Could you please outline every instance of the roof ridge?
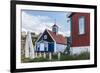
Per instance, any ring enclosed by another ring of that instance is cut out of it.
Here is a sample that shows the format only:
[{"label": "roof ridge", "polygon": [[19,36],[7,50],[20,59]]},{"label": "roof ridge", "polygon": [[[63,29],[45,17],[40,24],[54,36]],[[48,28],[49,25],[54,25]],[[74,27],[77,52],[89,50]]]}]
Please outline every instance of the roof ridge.
[{"label": "roof ridge", "polygon": [[55,33],[50,30],[47,30],[47,31],[54,40],[58,43],[63,44],[67,44],[67,40],[65,38],[62,34],[56,34],[58,35],[54,34]]}]

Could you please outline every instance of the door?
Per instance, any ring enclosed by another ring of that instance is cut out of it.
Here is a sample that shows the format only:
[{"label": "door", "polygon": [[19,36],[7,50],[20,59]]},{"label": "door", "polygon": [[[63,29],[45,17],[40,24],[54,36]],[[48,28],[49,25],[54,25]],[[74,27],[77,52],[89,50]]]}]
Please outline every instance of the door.
[{"label": "door", "polygon": [[48,51],[50,52],[54,52],[54,43],[49,43],[48,46]]},{"label": "door", "polygon": [[40,43],[40,51],[44,51],[44,43]]}]

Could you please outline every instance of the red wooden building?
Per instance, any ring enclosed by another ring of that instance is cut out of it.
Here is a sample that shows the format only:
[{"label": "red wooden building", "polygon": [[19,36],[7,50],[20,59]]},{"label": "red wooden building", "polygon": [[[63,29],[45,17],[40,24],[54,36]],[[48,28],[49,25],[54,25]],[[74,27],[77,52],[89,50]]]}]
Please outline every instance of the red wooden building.
[{"label": "red wooden building", "polygon": [[88,51],[89,53],[90,43],[90,14],[88,13],[80,13],[76,12],[78,13],[74,12],[70,14],[69,17],[71,21],[71,42],[72,40],[71,45],[71,53],[74,54],[78,54],[82,52]]}]

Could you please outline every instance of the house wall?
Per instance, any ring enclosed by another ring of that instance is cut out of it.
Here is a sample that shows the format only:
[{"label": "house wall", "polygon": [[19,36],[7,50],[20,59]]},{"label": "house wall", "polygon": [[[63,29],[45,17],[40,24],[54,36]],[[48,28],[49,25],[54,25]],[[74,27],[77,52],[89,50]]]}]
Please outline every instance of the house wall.
[{"label": "house wall", "polygon": [[54,47],[55,49],[54,44],[54,43],[48,43],[48,52],[54,52]]},{"label": "house wall", "polygon": [[90,52],[90,47],[88,46],[82,46],[80,47],[71,47],[70,50],[70,54],[74,55],[75,54],[79,54],[83,52]]},{"label": "house wall", "polygon": [[[34,51],[41,52],[54,52],[54,43],[52,42],[40,41],[41,42],[37,42],[36,45],[36,50]],[[41,44],[44,44],[44,50],[43,47],[41,49]],[[46,48],[46,49],[45,50],[45,48]]]},{"label": "house wall", "polygon": [[[36,50],[34,51],[47,51],[48,50],[48,46],[48,42],[45,41],[41,42],[42,41],[36,43]],[[44,44],[44,48],[45,46],[47,49],[41,49],[40,46],[42,44]]]},{"label": "house wall", "polygon": [[[53,42],[52,38],[50,36],[46,30],[42,33],[44,34],[41,36],[37,42],[41,41],[42,40],[50,42]],[[44,39],[45,34],[47,37],[47,39]]]},{"label": "house wall", "polygon": [[[41,35],[37,38],[40,40],[36,41],[35,46],[36,44],[36,50],[34,51],[43,52],[51,52],[52,51],[53,53],[54,49],[55,48],[50,48],[48,47],[52,47],[51,44],[49,43],[53,43],[52,45],[55,46],[53,45],[54,43],[54,42],[52,38],[50,36],[46,30],[45,30],[42,35]],[[43,51],[40,47],[41,42],[42,43],[44,43],[44,47],[48,48],[47,49],[47,50],[44,49]],[[44,36],[47,36],[47,38],[44,38]],[[38,48],[39,48],[39,49],[38,50]]]},{"label": "house wall", "polygon": [[[73,27],[71,29],[72,33],[71,31],[72,41],[72,47],[76,47],[80,46],[78,47],[85,46],[89,46],[90,44],[90,14],[88,13],[76,13],[74,15],[73,13],[71,20],[72,18],[71,26]],[[79,29],[78,25],[78,22],[79,16],[84,16],[85,18],[85,34],[79,35],[78,27]]]},{"label": "house wall", "polygon": [[[43,50],[41,50],[40,45],[42,43],[44,43],[44,46],[47,47],[46,53],[47,52],[54,52],[55,53],[60,52],[64,52],[64,51],[67,46],[68,45],[65,45],[53,43],[51,44],[54,44],[52,49],[49,45],[51,45],[49,43],[51,42],[38,42],[36,45],[36,50],[34,51],[41,52],[45,51],[45,49]],[[39,49],[38,50],[38,48],[39,48]]]},{"label": "house wall", "polygon": [[56,44],[56,49],[55,47],[56,51],[54,52],[64,52],[64,51],[67,46],[68,45]]}]

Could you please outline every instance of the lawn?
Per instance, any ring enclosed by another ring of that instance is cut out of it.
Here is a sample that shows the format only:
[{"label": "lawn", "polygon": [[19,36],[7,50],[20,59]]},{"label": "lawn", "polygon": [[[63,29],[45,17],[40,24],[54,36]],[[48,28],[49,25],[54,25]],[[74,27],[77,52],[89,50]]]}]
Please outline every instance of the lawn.
[{"label": "lawn", "polygon": [[46,58],[42,57],[44,56],[35,58],[34,59],[26,58],[23,56],[22,55],[21,62],[23,63],[36,62],[47,62],[51,61],[49,62],[53,61],[66,61],[79,60],[86,60],[90,59],[90,53],[86,52],[82,53],[78,55],[71,55],[61,54],[61,56],[59,60],[58,59],[58,58],[57,54],[53,55],[52,54],[52,58],[53,59],[49,60],[48,54]]}]

